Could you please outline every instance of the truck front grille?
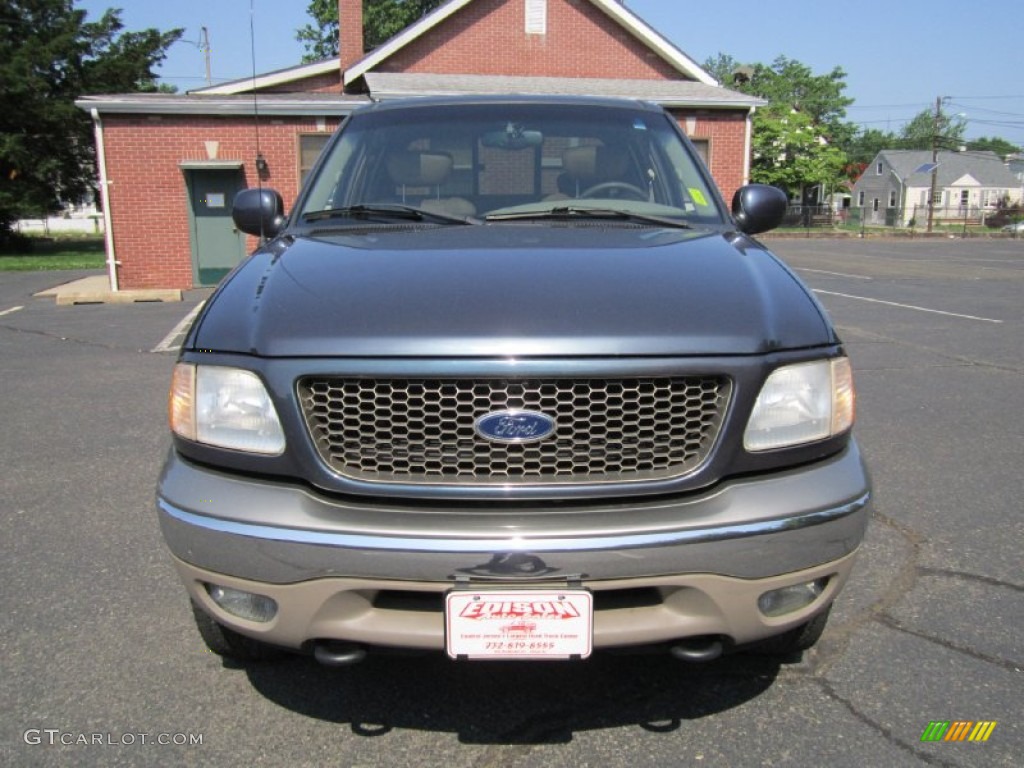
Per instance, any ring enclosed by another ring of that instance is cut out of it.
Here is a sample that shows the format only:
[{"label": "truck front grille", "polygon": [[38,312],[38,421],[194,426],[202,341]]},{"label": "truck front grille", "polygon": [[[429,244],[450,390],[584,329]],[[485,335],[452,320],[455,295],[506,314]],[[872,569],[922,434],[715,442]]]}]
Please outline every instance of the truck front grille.
[{"label": "truck front grille", "polygon": [[[298,392],[306,424],[322,459],[337,473],[357,480],[405,483],[510,484],[614,482],[670,478],[690,473],[702,463],[716,441],[732,388],[726,377],[695,376],[671,378],[518,380],[514,379],[394,379],[309,377],[299,380]],[[554,432],[542,441],[517,444],[494,442],[476,433],[475,422],[487,414],[507,410],[524,410],[544,413],[555,420]]]}]

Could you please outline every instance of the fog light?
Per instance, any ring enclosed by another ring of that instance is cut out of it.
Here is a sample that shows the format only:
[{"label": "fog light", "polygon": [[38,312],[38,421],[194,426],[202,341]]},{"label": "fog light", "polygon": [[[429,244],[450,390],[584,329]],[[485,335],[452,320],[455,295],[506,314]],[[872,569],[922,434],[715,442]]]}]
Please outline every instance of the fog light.
[{"label": "fog light", "polygon": [[269,597],[218,585],[205,584],[207,591],[211,598],[219,607],[237,617],[257,622],[267,622],[275,617],[277,610],[277,603]]},{"label": "fog light", "polygon": [[809,605],[822,594],[828,582],[828,578],[822,578],[814,581],[785,587],[767,592],[761,595],[758,600],[758,607],[763,614],[769,617],[776,617],[796,611]]}]

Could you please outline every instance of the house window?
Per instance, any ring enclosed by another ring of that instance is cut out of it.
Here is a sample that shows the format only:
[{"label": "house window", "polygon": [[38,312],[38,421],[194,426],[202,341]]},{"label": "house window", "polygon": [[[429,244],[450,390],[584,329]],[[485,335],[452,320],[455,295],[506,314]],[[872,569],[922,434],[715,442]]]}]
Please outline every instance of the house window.
[{"label": "house window", "polygon": [[883,163],[879,161],[876,165],[876,175],[882,175],[883,173]]},{"label": "house window", "polygon": [[960,208],[966,208],[969,206],[970,194],[969,190],[965,189],[960,192]]},{"label": "house window", "polygon": [[865,203],[865,192],[861,190],[858,194],[858,207],[863,207]]},{"label": "house window", "polygon": [[302,134],[298,135],[299,145],[299,167],[300,187],[305,180],[331,135],[330,133],[316,133],[314,134]]},{"label": "house window", "polygon": [[691,139],[691,142],[706,167],[710,168],[710,139]]},{"label": "house window", "polygon": [[879,204],[880,202],[878,198],[874,198],[873,201],[872,206],[872,210],[876,213],[879,209]]},{"label": "house window", "polygon": [[1008,194],[1007,190],[1003,189],[988,189],[981,192],[981,203],[983,207],[998,207],[1000,203]]},{"label": "house window", "polygon": [[893,208],[897,207],[897,194],[895,190],[891,190],[889,193],[889,202],[888,207]]},{"label": "house window", "polygon": [[943,201],[943,190],[936,190],[933,196],[932,201],[934,205],[942,205]]}]

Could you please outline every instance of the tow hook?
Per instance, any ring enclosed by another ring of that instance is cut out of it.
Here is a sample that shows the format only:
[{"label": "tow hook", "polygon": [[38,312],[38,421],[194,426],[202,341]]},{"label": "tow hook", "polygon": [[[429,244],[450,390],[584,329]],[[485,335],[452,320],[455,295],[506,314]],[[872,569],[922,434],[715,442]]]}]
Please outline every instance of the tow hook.
[{"label": "tow hook", "polygon": [[689,638],[679,641],[670,648],[670,654],[678,660],[690,662],[708,662],[720,657],[723,651],[723,644],[720,639],[712,636]]},{"label": "tow hook", "polygon": [[361,646],[351,643],[335,641],[320,641],[314,645],[314,659],[325,666],[350,666],[362,662],[366,657],[366,650]]}]

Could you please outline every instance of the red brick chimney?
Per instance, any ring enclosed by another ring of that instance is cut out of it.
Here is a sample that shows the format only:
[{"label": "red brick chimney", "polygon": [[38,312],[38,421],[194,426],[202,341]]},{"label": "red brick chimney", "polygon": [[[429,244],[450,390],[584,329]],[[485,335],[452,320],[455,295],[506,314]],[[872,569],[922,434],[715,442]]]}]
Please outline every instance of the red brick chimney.
[{"label": "red brick chimney", "polygon": [[362,0],[338,0],[339,14],[339,48],[340,66],[342,73],[363,57],[364,50]]}]

